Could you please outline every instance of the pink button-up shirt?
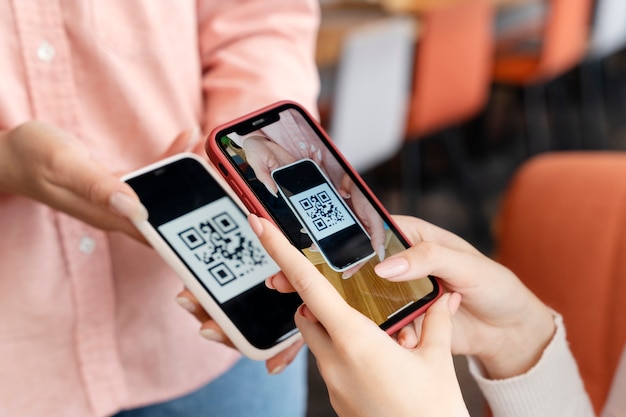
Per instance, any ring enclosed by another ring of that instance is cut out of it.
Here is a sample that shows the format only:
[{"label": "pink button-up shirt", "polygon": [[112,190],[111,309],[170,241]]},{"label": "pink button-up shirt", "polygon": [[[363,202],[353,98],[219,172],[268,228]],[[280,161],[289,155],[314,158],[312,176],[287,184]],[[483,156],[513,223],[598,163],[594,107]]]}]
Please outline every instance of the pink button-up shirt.
[{"label": "pink button-up shirt", "polygon": [[[185,0],[96,0],[74,1],[48,0],[0,0],[0,129],[10,129],[28,120],[39,119],[71,132],[89,145],[94,157],[116,172],[125,172],[151,162],[163,152],[178,132],[201,125],[206,132],[216,125],[280,99],[297,100],[313,111],[318,87],[314,56],[315,37],[319,15],[316,0],[197,1]],[[226,371],[238,358],[238,352],[199,337],[198,322],[173,301],[183,285],[153,251],[118,233],[105,233],[29,199],[11,195],[0,195],[0,416],[103,416],[121,409],[182,395]]]}]

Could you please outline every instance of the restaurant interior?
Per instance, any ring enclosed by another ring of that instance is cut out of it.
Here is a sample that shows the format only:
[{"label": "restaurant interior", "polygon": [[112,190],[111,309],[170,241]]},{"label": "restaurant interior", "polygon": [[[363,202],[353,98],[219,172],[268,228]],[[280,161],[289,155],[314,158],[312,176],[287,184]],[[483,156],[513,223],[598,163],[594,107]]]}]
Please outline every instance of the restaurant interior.
[{"label": "restaurant interior", "polygon": [[[626,65],[626,0],[321,0],[322,16],[316,55],[321,81],[319,108],[322,125],[390,213],[415,215],[460,235],[480,250],[511,268],[532,290],[564,316],[571,346],[596,409],[606,397],[611,375],[626,340],[626,322],[607,322],[590,332],[585,323],[606,319],[616,301],[615,288],[624,301],[626,283],[615,284],[626,272],[626,266],[616,266],[626,246]],[[334,416],[314,359],[310,356],[308,417]],[[468,375],[465,357],[454,357],[469,414],[480,417],[488,414],[479,390]]]}]

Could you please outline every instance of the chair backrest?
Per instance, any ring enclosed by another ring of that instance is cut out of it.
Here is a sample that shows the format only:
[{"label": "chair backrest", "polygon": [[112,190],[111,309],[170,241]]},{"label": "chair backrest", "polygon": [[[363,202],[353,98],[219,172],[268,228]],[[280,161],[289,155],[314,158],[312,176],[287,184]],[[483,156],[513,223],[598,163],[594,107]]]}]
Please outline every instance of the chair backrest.
[{"label": "chair backrest", "polygon": [[404,137],[404,127],[406,122],[407,100],[411,73],[415,34],[415,23],[413,19],[405,17],[391,17],[384,21],[362,25],[352,30],[344,41],[335,81],[335,89],[328,130],[330,136],[347,159],[357,170],[362,172],[392,157],[401,147]]},{"label": "chair backrest", "polygon": [[493,49],[493,7],[490,0],[467,0],[456,4],[438,7],[420,16],[420,33],[416,48],[412,88],[406,132],[408,139],[417,138],[445,127],[463,122],[477,114],[485,104],[489,93]]},{"label": "chair backrest", "polygon": [[626,1],[622,0],[596,0],[595,13],[592,26],[587,54],[588,59],[601,59],[619,51],[626,47]]},{"label": "chair backrest", "polygon": [[539,66],[535,76],[542,78],[551,78],[568,70],[581,61],[586,50],[591,23],[591,15],[593,10],[594,0],[549,0],[549,7],[546,22],[544,26],[544,33]]},{"label": "chair backrest", "polygon": [[498,238],[496,258],[520,277],[525,284],[550,306],[563,315],[570,345],[597,413],[605,402],[613,376],[626,341],[626,316],[624,308],[626,304],[626,152],[603,153],[578,152],[546,154],[527,161],[512,182],[504,200],[498,226]]}]

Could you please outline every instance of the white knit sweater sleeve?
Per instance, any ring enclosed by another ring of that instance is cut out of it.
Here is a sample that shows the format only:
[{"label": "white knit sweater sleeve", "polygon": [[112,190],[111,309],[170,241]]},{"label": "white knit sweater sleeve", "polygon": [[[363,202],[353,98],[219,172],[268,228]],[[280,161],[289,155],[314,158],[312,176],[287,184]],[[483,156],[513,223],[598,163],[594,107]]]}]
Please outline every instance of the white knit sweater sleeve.
[{"label": "white knit sweater sleeve", "polygon": [[544,351],[538,363],[525,374],[506,379],[492,380],[486,377],[479,362],[473,358],[468,358],[470,371],[490,406],[494,417],[591,417],[595,416],[590,400],[586,392],[576,363],[569,348],[561,315],[555,314],[556,331],[553,339]]}]

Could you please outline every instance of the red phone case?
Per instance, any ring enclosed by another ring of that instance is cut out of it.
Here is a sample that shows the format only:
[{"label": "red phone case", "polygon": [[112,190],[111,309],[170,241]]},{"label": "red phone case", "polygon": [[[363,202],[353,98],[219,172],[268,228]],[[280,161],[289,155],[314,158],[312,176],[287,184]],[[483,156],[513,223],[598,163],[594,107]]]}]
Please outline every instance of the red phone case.
[{"label": "red phone case", "polygon": [[[296,108],[317,128],[321,141],[340,159],[353,175],[353,179],[357,180],[363,191],[382,212],[385,222],[393,225],[406,242],[409,242],[388,212],[361,177],[345,158],[318,122],[313,118],[309,112],[296,102],[284,100],[262,108],[214,128],[205,144],[205,149],[209,158],[231,187],[250,211],[275,223],[270,214],[258,199],[240,174],[220,148],[218,144],[220,133],[225,131],[234,126],[247,121],[255,120],[269,112],[276,112],[291,108]],[[434,277],[436,282],[436,294],[431,300],[409,315],[405,317],[386,329],[387,333],[392,334],[399,330],[424,312],[437,298],[443,294],[443,288],[438,278]]]}]

